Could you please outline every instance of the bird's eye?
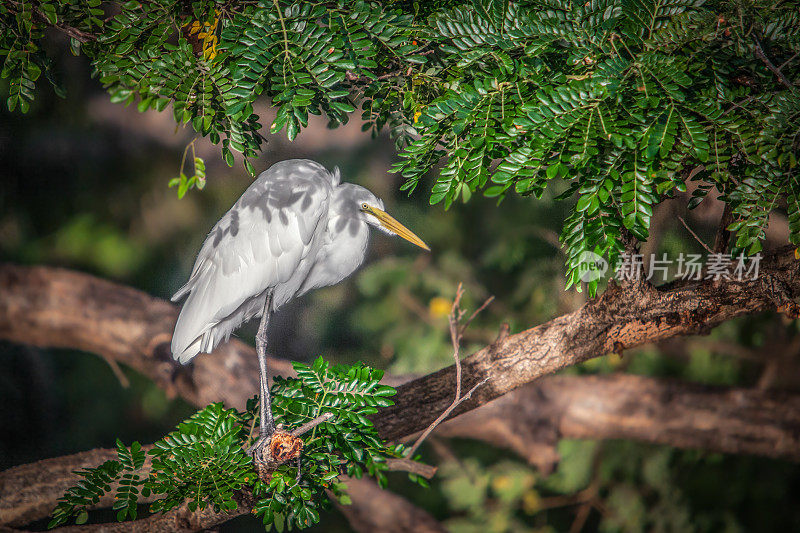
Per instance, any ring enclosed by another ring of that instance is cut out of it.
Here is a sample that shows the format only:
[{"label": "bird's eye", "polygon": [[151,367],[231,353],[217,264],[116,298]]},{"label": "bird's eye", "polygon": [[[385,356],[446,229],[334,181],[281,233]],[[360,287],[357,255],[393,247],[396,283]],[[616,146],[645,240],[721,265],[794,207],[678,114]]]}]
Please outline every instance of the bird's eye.
[{"label": "bird's eye", "polygon": [[363,211],[367,211],[369,209],[369,205],[367,203],[363,203],[361,204],[361,208]]}]

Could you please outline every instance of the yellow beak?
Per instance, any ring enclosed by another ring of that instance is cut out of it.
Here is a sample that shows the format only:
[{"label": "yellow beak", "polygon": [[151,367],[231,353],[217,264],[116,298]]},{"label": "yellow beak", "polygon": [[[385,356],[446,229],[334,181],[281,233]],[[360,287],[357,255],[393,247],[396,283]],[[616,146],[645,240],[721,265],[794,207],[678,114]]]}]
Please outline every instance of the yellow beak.
[{"label": "yellow beak", "polygon": [[368,205],[364,210],[377,218],[383,227],[391,231],[397,235],[411,243],[416,245],[430,252],[430,247],[415,234],[387,213],[377,208]]}]

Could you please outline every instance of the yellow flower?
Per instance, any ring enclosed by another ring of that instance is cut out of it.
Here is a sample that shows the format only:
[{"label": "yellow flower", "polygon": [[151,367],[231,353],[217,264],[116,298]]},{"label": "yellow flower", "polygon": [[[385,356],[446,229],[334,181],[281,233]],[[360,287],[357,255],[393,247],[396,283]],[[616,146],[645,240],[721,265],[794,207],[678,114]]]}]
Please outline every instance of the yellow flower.
[{"label": "yellow flower", "polygon": [[430,300],[429,305],[429,312],[432,318],[437,318],[444,317],[449,315],[452,306],[452,302],[444,298],[440,297],[435,297]]},{"label": "yellow flower", "polygon": [[414,114],[413,118],[413,122],[417,124],[418,120],[422,113],[421,110],[417,110]]},{"label": "yellow flower", "polygon": [[796,259],[800,260],[800,248],[796,248],[794,252],[795,259]]}]

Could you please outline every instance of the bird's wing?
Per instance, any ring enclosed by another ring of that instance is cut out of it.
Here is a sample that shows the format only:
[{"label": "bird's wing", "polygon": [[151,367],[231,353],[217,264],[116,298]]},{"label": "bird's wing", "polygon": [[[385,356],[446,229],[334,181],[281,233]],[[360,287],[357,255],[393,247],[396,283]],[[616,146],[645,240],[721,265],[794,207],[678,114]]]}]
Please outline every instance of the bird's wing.
[{"label": "bird's wing", "polygon": [[173,301],[189,294],[177,322],[172,344],[173,355],[177,357],[197,343],[198,338],[242,308],[250,300],[287,281],[301,269],[309,267],[319,248],[327,221],[328,207],[332,189],[329,177],[314,172],[310,173],[289,169],[278,169],[274,166],[259,177],[214,227],[205,241],[195,263],[189,281],[173,297]]}]

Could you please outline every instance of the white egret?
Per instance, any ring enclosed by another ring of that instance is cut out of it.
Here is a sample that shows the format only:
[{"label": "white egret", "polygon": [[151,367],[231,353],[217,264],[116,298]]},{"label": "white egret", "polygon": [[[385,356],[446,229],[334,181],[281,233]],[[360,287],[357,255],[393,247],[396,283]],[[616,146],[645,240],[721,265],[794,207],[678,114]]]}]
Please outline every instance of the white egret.
[{"label": "white egret", "polygon": [[288,301],[313,289],[336,284],[354,272],[365,259],[370,225],[392,235],[397,235],[427,250],[428,246],[416,235],[385,212],[383,202],[363,186],[341,182],[338,167],[332,173],[314,161],[296,159],[278,162],[259,175],[232,207],[214,226],[202,246],[188,281],[173,297],[173,302],[186,297],[176,324],[171,345],[173,358],[185,364],[199,353],[209,353],[243,323],[254,317],[261,316],[256,342],[260,373],[260,435],[251,451],[256,460],[263,461],[263,452],[275,430],[271,410],[266,359],[267,327],[271,314]]}]

